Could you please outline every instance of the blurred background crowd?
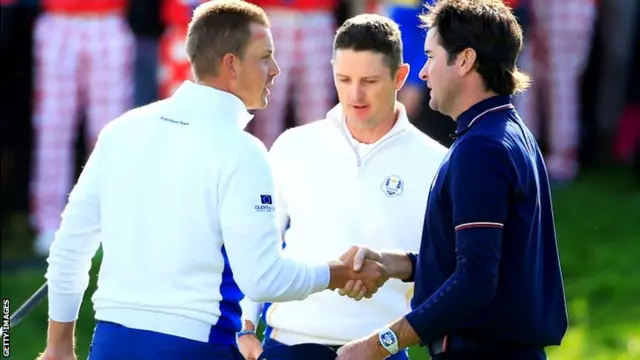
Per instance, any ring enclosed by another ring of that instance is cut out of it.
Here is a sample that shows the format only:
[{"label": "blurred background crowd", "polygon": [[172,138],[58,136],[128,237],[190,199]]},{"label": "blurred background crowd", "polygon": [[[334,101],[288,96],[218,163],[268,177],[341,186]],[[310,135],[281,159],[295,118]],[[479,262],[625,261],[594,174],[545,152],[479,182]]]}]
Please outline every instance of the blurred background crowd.
[{"label": "blurred background crowd", "polygon": [[[1,25],[0,109],[2,210],[2,268],[7,271],[13,260],[31,256],[44,257],[57,229],[66,197],[101,128],[127,110],[170,96],[179,84],[192,78],[184,50],[184,39],[191,12],[202,0],[1,0]],[[520,20],[525,36],[525,48],[518,65],[533,78],[533,88],[513,100],[521,115],[543,146],[551,179],[560,193],[556,202],[560,241],[586,242],[587,248],[567,249],[563,262],[570,264],[572,257],[587,259],[586,253],[605,251],[598,239],[608,239],[617,251],[627,241],[640,244],[640,208],[637,187],[640,159],[640,0],[506,0]],[[411,65],[411,75],[399,95],[416,127],[445,145],[450,145],[455,122],[428,109],[428,90],[417,74],[426,59],[423,52],[424,30],[420,29],[417,15],[424,11],[424,3],[436,0],[255,0],[269,13],[276,47],[276,59],[283,70],[271,92],[268,108],[258,111],[248,130],[269,146],[286,128],[321,119],[336,102],[331,65],[333,33],[346,17],[365,12],[379,12],[396,20],[403,33],[405,61]],[[628,279],[639,280],[640,274],[637,264],[623,271]],[[579,227],[589,223],[598,229],[611,227],[611,233],[589,231]],[[20,290],[3,285],[3,294],[20,294]],[[631,328],[635,336],[640,350],[640,325]],[[569,269],[566,276],[592,276]],[[640,299],[640,290],[625,295]],[[580,206],[590,210],[590,214],[576,212]],[[616,244],[615,233],[621,233]]]}]

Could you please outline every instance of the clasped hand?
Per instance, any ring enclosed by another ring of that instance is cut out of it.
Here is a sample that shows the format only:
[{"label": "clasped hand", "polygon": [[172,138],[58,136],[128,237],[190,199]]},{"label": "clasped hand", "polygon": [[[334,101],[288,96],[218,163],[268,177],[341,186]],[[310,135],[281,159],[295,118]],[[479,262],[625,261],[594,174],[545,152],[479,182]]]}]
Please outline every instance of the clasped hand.
[{"label": "clasped hand", "polygon": [[364,298],[371,298],[378,290],[389,278],[389,274],[382,262],[382,257],[380,253],[365,247],[353,246],[339,258],[345,265],[352,268],[354,275],[344,286],[337,291],[341,296],[347,296],[358,301]]}]

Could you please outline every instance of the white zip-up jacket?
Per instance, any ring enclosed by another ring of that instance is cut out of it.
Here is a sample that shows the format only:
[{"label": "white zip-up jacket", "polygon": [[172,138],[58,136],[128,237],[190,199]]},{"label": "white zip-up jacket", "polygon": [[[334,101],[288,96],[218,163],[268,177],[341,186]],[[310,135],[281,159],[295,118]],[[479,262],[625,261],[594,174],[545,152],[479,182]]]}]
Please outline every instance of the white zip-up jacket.
[{"label": "white zip-up jacket", "polygon": [[62,223],[51,248],[46,276],[49,282],[49,314],[51,319],[63,322],[75,320],[89,280],[88,272],[95,252],[102,244],[103,256],[96,292],[93,297],[96,319],[114,322],[128,327],[153,331],[205,342],[235,344],[236,332],[240,330],[241,309],[239,303],[244,295],[257,301],[280,301],[299,300],[328,287],[330,272],[326,262],[313,265],[284,258],[281,249],[281,239],[272,202],[274,186],[264,144],[242,130],[252,117],[240,99],[229,93],[186,81],[170,98],[126,113],[105,127],[70,197],[62,217]]},{"label": "white zip-up jacket", "polygon": [[[429,187],[446,152],[446,148],[424,134],[409,122],[403,106],[398,104],[398,120],[392,129],[376,143],[368,145],[359,143],[347,131],[340,104],[331,110],[325,119],[288,130],[277,139],[269,153],[276,186],[276,202],[278,222],[283,233],[286,255],[298,260],[317,261],[335,259],[355,244],[367,245],[375,249],[419,250]],[[332,345],[340,345],[365,335],[403,316],[409,311],[413,285],[390,279],[372,298],[358,302],[330,291],[312,295],[303,301],[261,305],[246,300],[241,303],[245,319],[256,323],[260,312],[268,326],[266,335],[289,345],[310,342]]]}]

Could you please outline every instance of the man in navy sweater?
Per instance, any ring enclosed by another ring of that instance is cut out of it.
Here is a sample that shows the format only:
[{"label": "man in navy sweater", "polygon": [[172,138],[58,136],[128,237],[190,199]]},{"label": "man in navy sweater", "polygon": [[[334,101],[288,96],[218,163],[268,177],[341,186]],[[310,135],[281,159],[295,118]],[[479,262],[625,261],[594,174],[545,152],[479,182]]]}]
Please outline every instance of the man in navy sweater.
[{"label": "man in navy sweater", "polygon": [[[510,96],[526,89],[530,79],[516,69],[516,59],[522,47],[522,33],[515,17],[501,0],[439,0],[422,19],[428,32],[424,47],[428,59],[420,74],[431,90],[430,107],[454,119],[457,123],[455,141],[431,185],[419,254],[399,252],[379,252],[362,247],[351,249],[344,257],[353,257],[356,271],[365,257],[380,261],[393,277],[416,283],[411,313],[368,337],[347,344],[339,350],[339,360],[382,359],[408,346],[419,344],[427,347],[433,359],[519,359],[546,359],[544,347],[560,344],[567,328],[567,314],[547,172],[539,147],[510,102]],[[340,290],[341,294],[353,297],[360,284]]]}]

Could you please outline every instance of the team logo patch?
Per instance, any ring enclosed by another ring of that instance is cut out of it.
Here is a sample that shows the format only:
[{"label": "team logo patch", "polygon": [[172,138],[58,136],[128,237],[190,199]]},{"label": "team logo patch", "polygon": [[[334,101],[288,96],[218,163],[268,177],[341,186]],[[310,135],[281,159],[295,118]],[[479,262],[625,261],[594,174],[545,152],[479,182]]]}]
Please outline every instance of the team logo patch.
[{"label": "team logo patch", "polygon": [[262,194],[264,195],[260,195],[260,204],[255,205],[255,210],[258,212],[272,212],[274,209],[272,197],[271,195],[266,195]]},{"label": "team logo patch", "polygon": [[381,190],[389,197],[400,196],[403,192],[404,183],[401,178],[395,175],[392,175],[385,178],[381,186]]}]

